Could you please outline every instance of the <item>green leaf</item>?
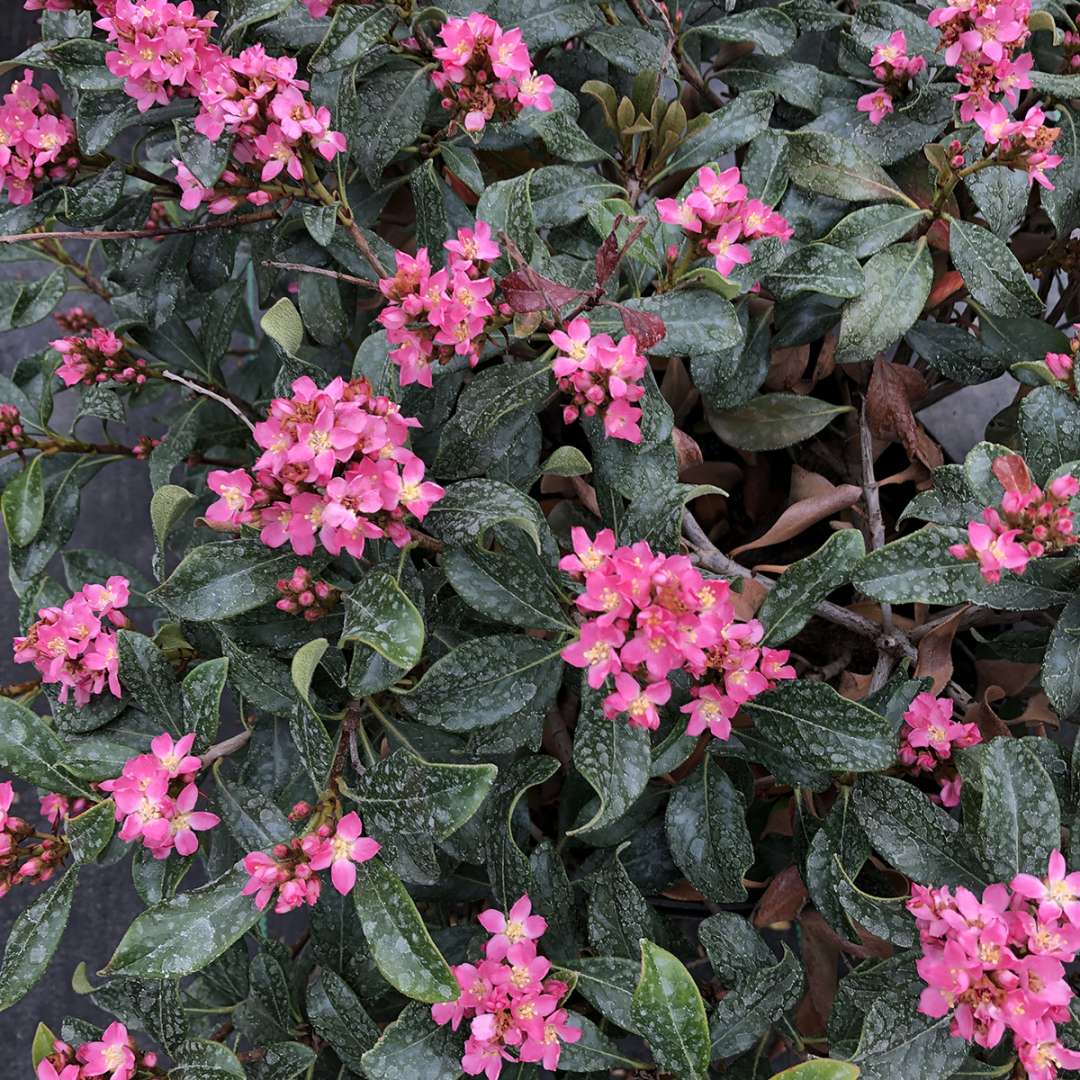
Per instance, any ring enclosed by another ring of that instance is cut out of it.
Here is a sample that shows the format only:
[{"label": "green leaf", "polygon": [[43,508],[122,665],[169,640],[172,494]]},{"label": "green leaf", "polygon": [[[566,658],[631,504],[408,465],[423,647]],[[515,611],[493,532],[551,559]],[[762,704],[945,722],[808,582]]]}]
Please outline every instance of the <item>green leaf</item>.
[{"label": "green leaf", "polygon": [[568,445],[564,445],[556,448],[540,467],[540,471],[546,475],[553,475],[565,477],[582,476],[592,471],[592,466],[587,457],[578,448]]},{"label": "green leaf", "polygon": [[363,1075],[373,1080],[416,1080],[422,1076],[425,1080],[455,1080],[462,1075],[460,1061],[463,1038],[452,1032],[449,1026],[439,1027],[432,1021],[430,1007],[410,1002],[383,1031],[377,1043],[362,1056]]},{"label": "green leaf", "polygon": [[39,533],[43,523],[45,504],[41,464],[41,455],[34,457],[28,465],[16,474],[15,478],[7,484],[0,499],[0,508],[8,534],[14,544],[25,546],[31,543]]},{"label": "green leaf", "polygon": [[796,26],[789,17],[776,8],[760,8],[727,15],[722,21],[690,27],[683,35],[684,40],[699,34],[716,40],[728,42],[751,41],[763,54],[775,56],[783,55],[795,44]]},{"label": "green leaf", "polygon": [[229,160],[233,142],[232,138],[224,135],[214,142],[198,132],[192,120],[175,120],[174,125],[179,155],[183,162],[203,187],[213,188],[221,176]]},{"label": "green leaf", "polygon": [[321,73],[338,70],[361,61],[380,44],[400,18],[393,8],[337,6],[330,26],[325,36],[309,62],[312,71]]},{"label": "green leaf", "polygon": [[897,341],[911,326],[919,316],[928,298],[933,278],[932,261],[924,238],[915,243],[892,245],[874,256],[864,265],[865,288],[861,295],[844,305],[836,360],[842,364],[868,360]]},{"label": "green leaf", "polygon": [[790,393],[768,393],[757,397],[737,408],[708,412],[707,417],[710,427],[727,444],[743,450],[758,451],[779,449],[804,441],[823,429],[838,416],[851,410],[849,406],[839,406],[807,396]]},{"label": "green leaf", "polygon": [[217,878],[199,888],[165,900],[139,915],[130,926],[101,974],[155,979],[181,977],[199,971],[218,957],[259,920],[261,914],[250,897],[240,894],[248,876],[240,863]]},{"label": "green leaf", "polygon": [[243,851],[267,850],[279,843],[287,843],[293,838],[293,830],[285,815],[267,794],[260,790],[248,787],[236,781],[223,779],[216,762],[214,770],[217,806],[225,826]]},{"label": "green leaf", "polygon": [[641,975],[632,998],[631,1015],[637,1031],[646,1039],[660,1068],[688,1080],[699,1080],[708,1072],[711,1056],[708,1020],[700,993],[691,975],[676,957],[647,939],[641,939]]},{"label": "green leaf", "polygon": [[795,681],[761,695],[743,706],[760,734],[775,744],[792,749],[807,764],[834,772],[871,771],[887,768],[894,763],[897,746],[892,723],[886,718],[859,703],[844,698],[826,684]]},{"label": "green leaf", "polygon": [[588,1018],[569,1009],[566,1022],[568,1027],[577,1029],[582,1033],[575,1043],[563,1042],[557,1067],[561,1073],[608,1073],[616,1069],[648,1067],[647,1063],[637,1061],[621,1053],[615,1043]]},{"label": "green leaf", "polygon": [[978,338],[959,326],[928,320],[920,320],[905,333],[905,339],[915,353],[921,356],[934,368],[949,378],[966,385],[980,383],[999,376],[1006,370],[1009,358],[994,352]]},{"label": "green leaf", "polygon": [[1022,267],[1007,245],[987,229],[975,224],[952,219],[949,226],[950,255],[956,268],[961,274],[973,298],[1003,317],[1017,317],[1025,315],[1041,317],[1044,311],[1043,303],[1033,289]]},{"label": "green leaf", "polygon": [[771,950],[743,916],[733,912],[721,911],[704,920],[698,927],[698,936],[718,980],[728,989],[742,985],[766,968],[774,967],[776,958]]},{"label": "green leaf", "polygon": [[181,735],[186,730],[183,725],[181,695],[172,666],[154,642],[144,635],[127,629],[119,629],[116,634],[119,657],[119,674],[123,686],[147,714],[153,716],[175,735]]},{"label": "green leaf", "polygon": [[856,529],[843,529],[836,532],[814,553],[790,565],[777,581],[775,588],[767,595],[756,616],[765,628],[765,640],[774,647],[796,636],[808,622],[815,607],[833,591],[850,581],[853,569],[865,556],[865,543],[861,532]]},{"label": "green leaf", "polygon": [[201,545],[190,552],[163,583],[153,593],[151,598],[179,618],[197,622],[219,621],[243,614],[277,598],[276,580],[290,575],[299,559],[288,547],[276,550],[268,547],[258,538],[241,538]]},{"label": "green leaf", "polygon": [[1036,478],[1045,479],[1065,465],[1080,459],[1080,403],[1063,391],[1055,387],[1038,387],[1025,397],[1020,406],[1019,427],[1025,459]]},{"label": "green leaf", "polygon": [[827,233],[821,238],[823,242],[846,251],[859,259],[867,258],[889,245],[904,238],[922,220],[928,215],[930,211],[899,205],[884,203],[858,209],[844,217]]},{"label": "green leaf", "polygon": [[25,995],[46,970],[67,924],[77,881],[77,869],[72,868],[53,886],[36,897],[33,901],[13,922],[0,968],[0,1010],[6,1009]]},{"label": "green leaf", "polygon": [[747,898],[742,879],[754,861],[754,848],[746,822],[746,808],[743,798],[717,761],[707,753],[702,766],[676,787],[669,801],[665,817],[665,828],[673,860],[693,886],[715,903],[735,903]]},{"label": "green leaf", "polygon": [[575,989],[606,1018],[629,1033],[636,1030],[631,1014],[632,994],[639,972],[639,965],[633,960],[617,957],[581,957],[573,962],[573,972],[577,977]]},{"label": "green leaf", "polygon": [[514,440],[534,415],[535,411],[552,392],[554,384],[548,359],[525,363],[503,364],[481,371],[459,396],[455,413],[443,428],[433,469],[440,478],[455,479],[482,474],[506,454]]},{"label": "green leaf", "polygon": [[1044,876],[1051,852],[1060,847],[1060,811],[1052,781],[1041,763],[1024,741],[1006,737],[999,737],[990,741],[981,757],[982,798],[977,829],[981,858],[995,881],[1009,881],[1018,873]]},{"label": "green leaf", "polygon": [[1005,574],[998,585],[987,584],[982,578],[977,561],[958,559],[949,552],[950,545],[967,542],[966,530],[930,525],[870,553],[855,570],[854,585],[877,600],[895,603],[917,602],[948,605],[973,601],[1008,610],[1033,610],[1066,602],[1067,569],[1060,560],[1046,560],[1029,565],[1024,576]]},{"label": "green leaf", "polygon": [[503,523],[511,523],[523,531],[534,541],[538,554],[542,549],[542,537],[547,531],[546,521],[537,503],[508,484],[493,480],[473,479],[450,485],[442,499],[431,507],[424,521],[432,532],[448,544],[463,544],[470,541],[479,543],[491,528]]},{"label": "green leaf", "polygon": [[775,99],[771,92],[749,91],[741,94],[722,108],[709,114],[699,126],[695,126],[674,152],[664,169],[654,178],[655,182],[672,172],[690,170],[717,159],[732,150],[750,141],[768,127]]},{"label": "green leaf", "polygon": [[[623,306],[657,316],[663,320],[666,330],[665,337],[647,351],[654,356],[692,355],[700,352],[713,352],[734,346],[741,341],[741,332],[735,311],[728,300],[707,291],[682,289],[659,296],[627,300]],[[592,323],[599,328],[604,322],[595,316]],[[621,321],[617,327],[621,333]]]},{"label": "green leaf", "polygon": [[545,708],[557,692],[561,668],[560,645],[521,635],[504,634],[469,641],[452,650],[433,664],[413,688],[400,696],[405,710],[423,722],[450,731],[466,731],[495,724],[527,708]]},{"label": "green leaf", "polygon": [[68,820],[65,830],[65,835],[70,845],[73,858],[77,864],[92,862],[97,858],[109,843],[113,836],[115,824],[115,806],[111,798],[91,807],[80,814]]},{"label": "green leaf", "polygon": [[642,938],[657,936],[660,932],[660,924],[653,911],[629,877],[619,857],[620,852],[628,845],[624,844],[613,852],[607,860],[582,883],[588,894],[587,925],[589,943],[597,953],[636,959],[640,957]]},{"label": "green leaf", "polygon": [[899,190],[887,172],[864,151],[849,140],[820,131],[797,131],[789,134],[789,170],[794,184],[810,191],[848,201],[886,202],[897,201],[916,208],[911,199]]},{"label": "green leaf", "polygon": [[308,1017],[319,1036],[328,1042],[344,1065],[359,1075],[366,1075],[361,1060],[362,1056],[374,1046],[380,1037],[380,1031],[348,984],[331,969],[323,967],[317,977],[308,985],[306,1001]]},{"label": "green leaf", "polygon": [[38,1023],[31,1047],[31,1059],[32,1067],[36,1070],[41,1061],[54,1053],[54,1045],[58,1038],[55,1033],[42,1022]]},{"label": "green leaf", "polygon": [[358,641],[372,648],[396,666],[406,671],[414,667],[420,660],[425,638],[424,619],[392,575],[383,571],[374,571],[345,597],[345,620],[339,647],[350,641]]},{"label": "green leaf", "polygon": [[666,43],[659,35],[634,26],[621,25],[594,31],[585,38],[586,43],[617,68],[635,75],[643,71],[658,70],[671,62]]},{"label": "green leaf", "polygon": [[297,650],[292,659],[290,666],[291,680],[302,700],[310,705],[310,687],[316,671],[328,647],[326,638],[318,638],[306,643]]},{"label": "green leaf", "polygon": [[802,995],[805,981],[802,968],[796,956],[785,945],[783,958],[778,963],[757,971],[730,991],[718,1004],[710,1019],[711,1057],[730,1057],[749,1049],[768,1028],[795,1007]]},{"label": "green leaf", "polygon": [[263,331],[279,345],[288,355],[296,355],[303,344],[304,334],[303,322],[294,304],[288,298],[282,297],[261,317],[260,324]]},{"label": "green leaf", "polygon": [[632,727],[619,719],[611,720],[603,714],[602,693],[592,690],[583,679],[580,711],[574,735],[573,752],[574,765],[597,794],[599,801],[595,814],[587,822],[568,832],[572,837],[602,829],[620,819],[644,791],[650,775],[650,742],[647,730]]},{"label": "green leaf", "polygon": [[457,983],[430,935],[402,881],[377,857],[357,866],[357,883],[352,892],[365,937],[371,947],[373,960],[387,982],[405,996],[428,1004],[454,1000],[459,991]]},{"label": "green leaf", "polygon": [[855,789],[855,811],[862,826],[875,849],[897,869],[916,881],[951,886],[961,885],[979,891],[993,879],[976,861],[953,818],[930,802],[927,796],[911,784],[896,778],[866,775],[858,778]]},{"label": "green leaf", "polygon": [[1080,710],[1080,606],[1080,599],[1074,598],[1063,609],[1051,634],[1043,661],[1041,679],[1043,688],[1060,719],[1064,720]]},{"label": "green leaf", "polygon": [[495,236],[503,230],[518,247],[526,259],[531,258],[535,241],[535,221],[531,193],[532,170],[512,179],[498,181],[485,188],[476,207],[476,219],[488,222]]},{"label": "green leaf", "polygon": [[228,673],[229,659],[222,657],[200,663],[190,670],[181,682],[181,700],[182,730],[196,732],[196,747],[200,749],[212,743],[217,734],[220,722],[220,704]]},{"label": "green leaf", "polygon": [[75,115],[75,122],[79,146],[85,156],[94,156],[105,150],[116,135],[136,121],[140,115],[134,101],[121,90],[87,91],[79,94]]},{"label": "green leaf", "polygon": [[88,793],[59,768],[66,756],[64,747],[60,740],[41,718],[23,706],[10,699],[0,698],[0,766],[21,779],[44,790],[79,797],[90,797]]},{"label": "green leaf", "polygon": [[150,503],[150,514],[155,541],[154,572],[160,581],[164,572],[164,548],[168,535],[177,522],[195,500],[195,496],[182,487],[166,483],[155,490]]},{"label": "green leaf", "polygon": [[495,781],[498,769],[492,764],[446,764],[426,761],[400,747],[358,776],[347,796],[357,804],[367,832],[378,837],[385,837],[396,847],[421,848],[420,860],[434,867],[433,877],[440,876],[431,844],[443,841],[467,823],[480,808]]},{"label": "green leaf", "polygon": [[315,1062],[315,1053],[308,1045],[292,1041],[272,1043],[265,1048],[265,1055],[257,1064],[253,1074],[254,1080],[298,1080],[303,1075],[309,1075],[309,1070]]},{"label": "green leaf", "polygon": [[492,620],[518,626],[564,632],[569,629],[566,616],[551,589],[551,582],[533,563],[503,552],[491,552],[473,547],[455,547],[446,551],[442,560],[442,567],[452,588],[474,610]]},{"label": "green leaf", "polygon": [[175,1065],[169,1074],[169,1080],[230,1080],[236,1078],[243,1080],[246,1076],[243,1066],[229,1047],[217,1042],[198,1040],[190,1040],[180,1046],[173,1056]]},{"label": "green leaf", "polygon": [[385,168],[400,150],[411,143],[420,135],[433,90],[428,69],[419,65],[405,68],[381,68],[366,78],[361,84],[357,94],[356,115],[362,119],[359,129],[349,133],[354,155],[372,187],[377,188]]},{"label": "green leaf", "polygon": [[779,301],[807,292],[842,298],[852,298],[861,294],[865,285],[863,272],[855,256],[838,247],[820,242],[804,246],[786,257],[779,267],[769,273],[766,278],[767,286]]}]

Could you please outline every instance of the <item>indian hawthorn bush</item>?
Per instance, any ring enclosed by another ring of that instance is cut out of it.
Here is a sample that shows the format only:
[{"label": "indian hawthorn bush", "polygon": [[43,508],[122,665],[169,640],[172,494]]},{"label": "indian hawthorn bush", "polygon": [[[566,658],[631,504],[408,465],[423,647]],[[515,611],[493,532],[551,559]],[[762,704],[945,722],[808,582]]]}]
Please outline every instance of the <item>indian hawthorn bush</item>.
[{"label": "indian hawthorn bush", "polygon": [[[46,1014],[27,1059],[5,1061],[3,1073],[49,1080],[445,1080],[556,1075],[753,1080],[1046,1080],[1080,1074],[1080,758],[1072,749],[1080,700],[1080,405],[1076,375],[1080,199],[1080,43],[1071,4],[790,0],[670,6],[661,0],[514,0],[440,7],[316,0],[34,0],[41,40],[9,64],[0,110],[0,330],[56,323],[0,380],[0,479],[21,680],[0,691],[0,898],[20,909],[2,959],[0,1009],[12,1005],[54,963],[113,1023]],[[107,967],[89,974],[64,932],[83,867],[130,875],[147,910],[115,932]],[[70,549],[81,505],[104,517],[131,492],[109,481],[123,458],[147,470],[154,559],[143,566],[120,535],[109,552]],[[1014,397],[963,460],[947,461],[919,410],[1011,372]]]}]

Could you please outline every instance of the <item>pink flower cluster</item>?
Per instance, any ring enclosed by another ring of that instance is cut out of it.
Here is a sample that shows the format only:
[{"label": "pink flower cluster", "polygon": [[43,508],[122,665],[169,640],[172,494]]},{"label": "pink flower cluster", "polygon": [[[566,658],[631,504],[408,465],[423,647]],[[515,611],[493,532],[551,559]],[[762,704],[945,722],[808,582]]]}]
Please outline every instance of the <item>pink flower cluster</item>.
[{"label": "pink flower cluster", "polygon": [[337,0],[301,0],[311,16],[315,18],[320,18],[326,15],[336,4]]},{"label": "pink flower cluster", "polygon": [[1005,489],[1000,508],[987,508],[982,511],[982,520],[968,523],[968,542],[952,545],[948,551],[958,559],[978,559],[983,577],[990,583],[1000,582],[1002,569],[1022,575],[1029,560],[1063,551],[1077,543],[1070,501],[1080,492],[1080,480],[1068,473],[1053,480],[1045,493],[1034,483],[1024,459],[1017,455],[1003,455],[994,461],[991,470]]},{"label": "pink flower cluster", "polygon": [[936,800],[946,807],[957,806],[959,802],[962,779],[950,763],[952,749],[970,747],[983,741],[976,723],[960,723],[953,720],[954,702],[947,698],[936,698],[933,694],[924,692],[917,695],[903,717],[904,723],[898,757],[901,764],[909,768],[914,775],[935,774],[941,788]]},{"label": "pink flower cluster", "polygon": [[427,248],[420,248],[414,257],[402,251],[395,252],[396,274],[379,281],[380,291],[389,302],[377,319],[386,330],[389,343],[396,346],[389,356],[399,368],[399,380],[402,387],[414,383],[430,388],[432,384],[432,363],[448,364],[455,356],[465,356],[472,367],[478,363],[480,346],[495,310],[490,300],[496,286],[486,272],[488,263],[499,257],[500,248],[492,238],[490,224],[478,220],[475,230],[460,229],[456,239],[443,244],[450,257],[448,266],[433,272]]},{"label": "pink flower cluster", "polygon": [[60,329],[70,335],[83,334],[93,329],[99,325],[96,317],[81,306],[75,306],[63,311],[54,312],[52,317]]},{"label": "pink flower cluster", "polygon": [[100,783],[98,788],[112,794],[116,820],[123,822],[118,836],[127,843],[140,840],[156,859],[166,859],[174,848],[180,855],[189,856],[199,848],[196,833],[211,829],[220,823],[219,817],[209,812],[194,810],[200,793],[194,779],[202,767],[200,758],[190,754],[196,735],[188,734],[175,741],[169,734],[163,733],[151,740],[151,753],[137,756],[125,762],[120,777]]},{"label": "pink flower cluster", "polygon": [[30,11],[38,11],[59,12],[77,9],[77,0],[25,0],[24,9]]},{"label": "pink flower cluster", "polygon": [[616,344],[608,334],[593,335],[587,318],[579,317],[571,322],[565,331],[553,331],[549,338],[559,351],[552,366],[560,389],[572,399],[563,409],[564,423],[573,423],[582,412],[587,416],[602,414],[605,434],[637,444],[642,438],[638,423],[643,411],[634,405],[646,394],[642,381],[648,366],[645,356],[639,352],[636,338],[628,333]]},{"label": "pink flower cluster", "polygon": [[726,277],[736,266],[750,263],[752,252],[742,241],[775,235],[785,243],[793,234],[793,230],[784,217],[759,200],[747,198],[747,189],[741,182],[740,168],[733,166],[719,174],[710,167],[699,168],[695,187],[684,201],[666,197],[657,201],[656,208],[661,221],[680,226],[695,245],[699,256],[712,255],[716,271]]},{"label": "pink flower cluster", "polygon": [[551,95],[556,86],[550,76],[537,74],[519,28],[505,30],[487,15],[474,11],[464,18],[449,18],[437,33],[444,44],[433,49],[433,56],[441,65],[432,75],[432,81],[443,94],[442,107],[454,113],[449,125],[450,133],[459,125],[472,134],[479,133],[490,119],[508,120],[527,106],[546,113],[552,109]]},{"label": "pink flower cluster", "polygon": [[926,68],[926,60],[920,56],[908,57],[905,31],[899,30],[891,34],[887,42],[877,44],[874,48],[870,63],[875,76],[882,85],[857,99],[857,110],[868,113],[871,124],[878,125],[885,116],[893,111],[894,96],[908,90],[914,77]]},{"label": "pink flower cluster", "polygon": [[3,104],[0,108],[0,192],[6,187],[10,204],[23,205],[32,201],[34,183],[43,179],[66,180],[73,176],[79,164],[74,125],[71,119],[62,113],[57,92],[47,85],[40,88],[33,86],[34,72],[26,68],[22,79],[14,82],[3,98]]},{"label": "pink flower cluster", "polygon": [[983,132],[987,148],[995,147],[997,160],[1007,166],[1026,169],[1030,181],[1052,190],[1052,186],[1044,171],[1054,167],[1063,159],[1050,151],[1061,130],[1046,126],[1044,112],[1037,106],[1030,107],[1022,120],[1010,120],[1010,111],[1019,105],[1019,91],[1031,88],[1032,53],[1021,51],[1029,36],[1030,0],[1008,0],[999,4],[991,0],[959,0],[929,12],[928,24],[938,30],[946,64],[959,68],[955,76],[962,88],[954,98],[961,102],[960,119],[965,123],[976,122]]},{"label": "pink flower cluster", "polygon": [[685,670],[694,681],[691,701],[680,710],[690,716],[687,733],[695,736],[707,730],[720,740],[730,737],[732,719],[743,704],[782,681],[795,678],[795,670],[786,663],[790,652],[759,646],[764,629],[758,620],[736,621],[727,581],[704,578],[687,557],[655,554],[645,541],[617,548],[614,532],[604,529],[591,541],[584,528],[572,528],[573,553],[560,560],[560,568],[585,583],[575,603],[587,616],[578,639],[564,649],[561,656],[573,666],[586,669],[589,686],[599,690],[612,675],[616,689],[603,702],[609,719],[625,713],[630,726],[656,729],[660,722],[658,707],[667,703],[673,690],[667,676],[675,670]]},{"label": "pink flower cluster", "polygon": [[50,346],[61,354],[62,360],[56,372],[67,388],[81,383],[88,386],[109,381],[124,384],[144,385],[147,375],[147,364],[144,359],[131,357],[126,351],[122,340],[111,330],[95,327],[85,336],[71,336],[50,341]]},{"label": "pink flower cluster", "polygon": [[1080,1053],[1063,1047],[1058,1038],[1056,1024],[1070,1021],[1069,1001],[1075,996],[1064,976],[1080,947],[1080,873],[1068,873],[1063,856],[1056,850],[1050,857],[1047,877],[1018,874],[1009,885],[993,884],[984,890],[981,900],[964,887],[931,889],[915,884],[907,906],[918,924],[923,952],[916,966],[927,987],[921,995],[919,1011],[936,1019],[952,1013],[951,1033],[989,1049],[995,1047],[1009,1031],[1028,1080],[1055,1080],[1058,1068],[1080,1068]]},{"label": "pink flower cluster", "polygon": [[[1080,336],[1075,335],[1069,340],[1069,353],[1046,353],[1044,361],[1051,374],[1058,382],[1061,389],[1075,397],[1080,396],[1080,383],[1078,383],[1078,370],[1076,362],[1077,353],[1080,352]],[[1076,331],[1080,326],[1074,326],[1072,330]]]},{"label": "pink flower cluster", "polygon": [[60,607],[42,608],[25,636],[13,638],[14,659],[18,663],[33,663],[45,684],[60,684],[60,702],[66,702],[70,691],[74,692],[75,705],[82,707],[107,688],[116,697],[122,696],[118,675],[118,655],[116,638],[108,624],[123,627],[129,622],[122,612],[129,600],[129,581],[121,576],[111,576],[105,584],[87,584]]},{"label": "pink flower cluster", "polygon": [[274,549],[288,543],[297,555],[311,555],[317,540],[335,557],[343,550],[360,559],[367,539],[388,537],[401,548],[411,541],[405,515],[423,519],[431,505],[443,496],[443,488],[424,479],[424,462],[405,445],[409,429],[419,422],[402,416],[397,405],[386,397],[373,395],[366,380],[347,382],[338,377],[322,390],[306,375],[292,383],[293,397],[273,399],[267,419],[255,425],[254,438],[263,451],[254,466],[254,477],[243,469],[211,471],[207,485],[221,497],[207,509],[207,519],[227,527],[244,524],[260,528],[262,541]]},{"label": "pink flower cluster", "polygon": [[347,147],[345,137],[332,129],[329,109],[314,106],[306,96],[310,84],[296,77],[298,63],[294,57],[269,57],[261,45],[252,45],[234,58],[209,39],[216,26],[214,16],[198,17],[190,0],[117,0],[112,10],[97,22],[117,49],[106,56],[106,65],[113,74],[125,80],[125,90],[142,112],[177,96],[198,98],[200,110],[194,122],[197,131],[216,142],[224,132],[236,137],[231,156],[236,164],[252,167],[252,177],[228,168],[222,177],[223,189],[204,187],[180,160],[174,160],[184,209],[193,210],[206,201],[213,213],[226,213],[243,201],[262,206],[279,193],[262,188],[284,171],[296,181],[303,181],[306,156],[313,151],[329,162]]},{"label": "pink flower cluster", "polygon": [[4,897],[13,886],[21,883],[40,884],[50,879],[66,855],[67,845],[63,840],[38,834],[24,819],[10,813],[14,797],[13,785],[8,781],[0,784],[0,898]]},{"label": "pink flower cluster", "polygon": [[[243,895],[254,895],[256,907],[261,911],[265,909],[276,891],[275,913],[284,913],[306,904],[314,906],[321,892],[321,884],[316,872],[330,868],[332,886],[342,895],[350,893],[356,884],[356,865],[373,859],[382,848],[378,842],[362,835],[362,821],[354,811],[339,818],[334,828],[324,823],[302,837],[275,846],[270,854],[260,851],[252,852],[244,857],[244,868],[250,877],[242,891]],[[301,817],[299,803],[289,818],[295,820]]]},{"label": "pink flower cluster", "polygon": [[492,937],[484,946],[485,958],[477,964],[463,963],[452,968],[461,992],[455,1001],[432,1005],[432,1017],[440,1027],[449,1023],[455,1032],[463,1020],[468,1018],[470,1035],[465,1044],[460,1066],[468,1076],[486,1075],[487,1080],[497,1080],[505,1062],[538,1062],[546,1071],[557,1069],[563,1043],[575,1043],[581,1038],[581,1030],[568,1024],[568,1013],[558,1005],[569,989],[565,983],[547,977],[552,966],[549,960],[538,953],[537,941],[548,929],[545,918],[531,913],[531,901],[526,894],[517,900],[507,915],[496,909],[485,910],[477,918]]},{"label": "pink flower cluster", "polygon": [[0,448],[7,450],[17,450],[26,445],[27,441],[20,413],[17,406],[10,404],[0,404]]},{"label": "pink flower cluster", "polygon": [[153,1051],[140,1052],[124,1025],[114,1021],[103,1033],[100,1040],[84,1043],[75,1048],[57,1039],[53,1044],[53,1052],[41,1060],[36,1069],[37,1080],[91,1080],[96,1077],[105,1080],[132,1080],[141,1070],[152,1071],[157,1068],[157,1056]]},{"label": "pink flower cluster", "polygon": [[307,621],[314,621],[330,613],[340,600],[340,591],[325,581],[320,580],[316,581],[308,570],[298,565],[289,579],[281,579],[276,582],[277,591],[283,595],[275,604],[277,609],[290,614],[302,614]]}]

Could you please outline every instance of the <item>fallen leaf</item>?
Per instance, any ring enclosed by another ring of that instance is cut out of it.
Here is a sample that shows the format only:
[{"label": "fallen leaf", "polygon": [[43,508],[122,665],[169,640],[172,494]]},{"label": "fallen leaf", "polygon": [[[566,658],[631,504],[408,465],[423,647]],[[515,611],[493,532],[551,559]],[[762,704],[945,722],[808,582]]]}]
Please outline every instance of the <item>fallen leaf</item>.
[{"label": "fallen leaf", "polygon": [[898,439],[912,461],[918,461],[931,470],[945,463],[943,453],[914,417],[911,406],[926,397],[926,384],[922,375],[913,368],[888,362],[879,357],[875,361],[867,395],[867,418],[872,431],[880,436]]},{"label": "fallen leaf", "polygon": [[966,606],[956,611],[953,616],[937,625],[919,641],[915,677],[920,678],[929,677],[933,679],[932,693],[939,695],[952,678],[954,668],[952,657],[953,641],[963,615],[967,610]]},{"label": "fallen leaf", "polygon": [[756,928],[770,927],[783,930],[792,922],[805,905],[808,898],[808,892],[796,866],[792,865],[787,867],[773,878],[755,907],[752,922]]},{"label": "fallen leaf", "polygon": [[850,508],[862,498],[862,488],[854,485],[840,485],[829,493],[800,500],[783,512],[772,527],[762,536],[732,550],[730,554],[734,556],[746,551],[769,546],[788,540],[820,521],[842,510]]}]

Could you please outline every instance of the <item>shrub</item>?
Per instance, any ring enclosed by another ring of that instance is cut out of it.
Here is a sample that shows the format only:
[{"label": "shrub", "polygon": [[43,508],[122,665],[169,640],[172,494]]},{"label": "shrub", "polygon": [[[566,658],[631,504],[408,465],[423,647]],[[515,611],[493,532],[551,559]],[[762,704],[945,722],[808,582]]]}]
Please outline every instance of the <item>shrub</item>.
[{"label": "shrub", "polygon": [[[1080,224],[1078,36],[1066,11],[1017,2],[928,8],[884,2],[669,7],[660,0],[503,0],[486,11],[323,0],[227,0],[221,13],[189,0],[35,0],[42,39],[16,60],[0,113],[1,244],[16,268],[0,285],[3,330],[57,321],[50,344],[0,377],[0,482],[26,679],[0,694],[0,812],[0,895],[21,906],[0,967],[0,1008],[24,996],[57,954],[84,866],[130,874],[145,906],[95,977],[66,957],[76,988],[116,1018],[104,1031],[79,1018],[45,1017],[31,1050],[37,1080],[536,1077],[557,1074],[867,1080],[1064,1076],[1080,1067],[1080,1023],[1068,970],[1080,946],[1077,764],[1065,728],[1080,710],[1080,606],[1074,514],[1080,502],[1073,228]],[[108,552],[69,548],[87,484],[96,514],[133,495],[108,479],[125,458],[146,468],[155,554],[143,567],[122,535]],[[947,462],[919,409],[1011,372],[1016,396],[962,461]]]}]

